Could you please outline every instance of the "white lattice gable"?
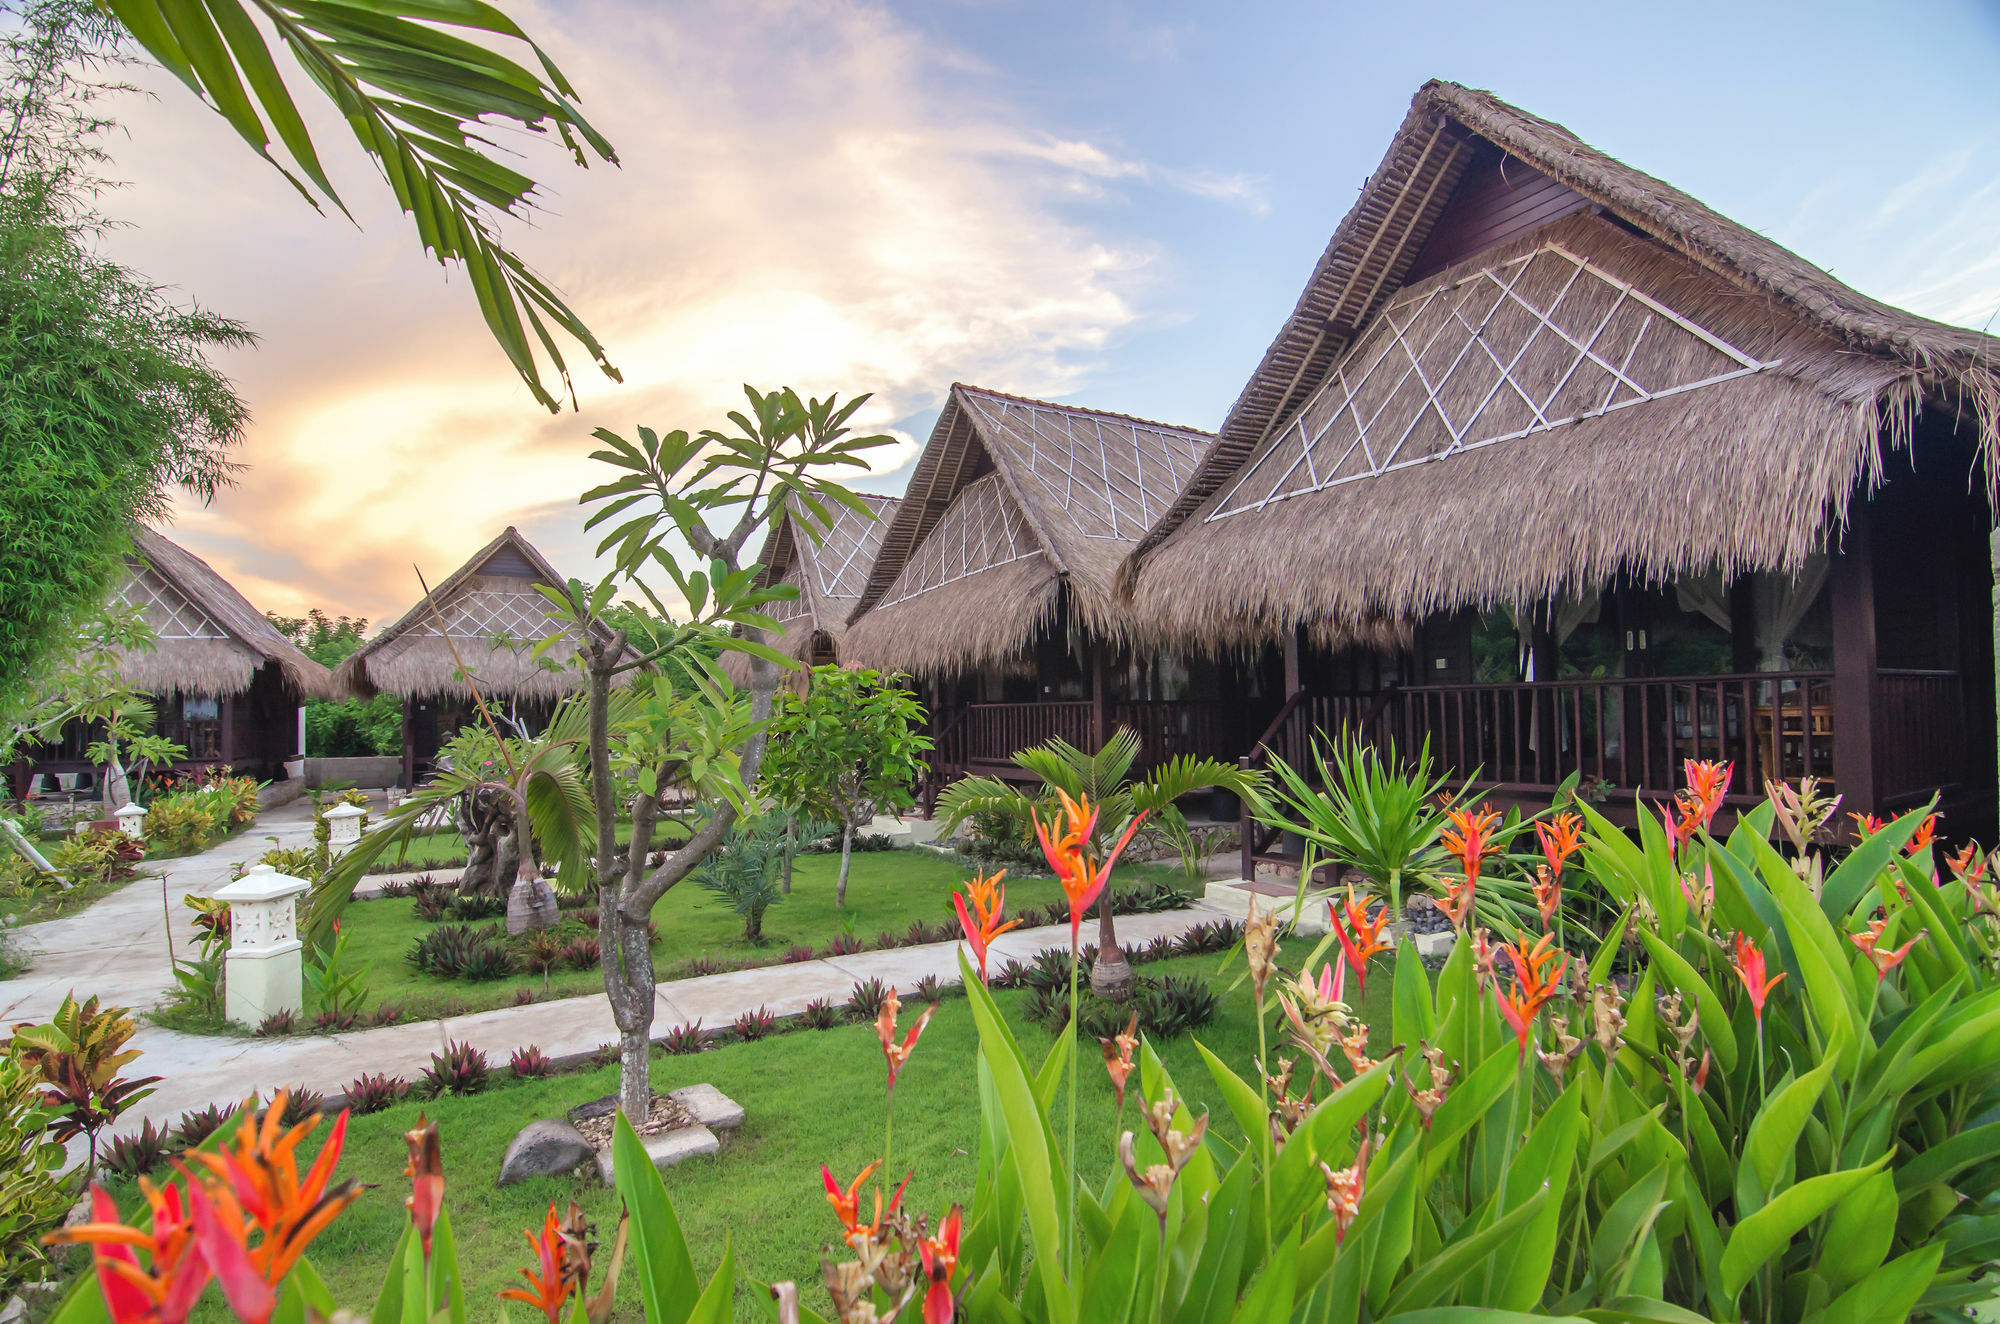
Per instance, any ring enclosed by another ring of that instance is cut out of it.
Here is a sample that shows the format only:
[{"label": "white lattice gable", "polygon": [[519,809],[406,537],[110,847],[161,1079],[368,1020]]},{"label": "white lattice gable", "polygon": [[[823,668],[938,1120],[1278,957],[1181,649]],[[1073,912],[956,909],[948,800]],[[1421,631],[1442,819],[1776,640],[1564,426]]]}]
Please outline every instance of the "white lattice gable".
[{"label": "white lattice gable", "polygon": [[1549,245],[1390,302],[1283,433],[1226,487],[1207,519],[1219,519],[1286,499],[1523,437],[1774,367],[1742,352],[1647,294],[1560,245]]},{"label": "white lattice gable", "polygon": [[472,583],[440,605],[435,616],[425,608],[404,632],[413,636],[438,637],[438,617],[442,617],[445,629],[453,639],[489,639],[497,637],[533,642],[564,628],[553,616],[549,602],[534,590],[531,580],[493,578]]},{"label": "white lattice gable", "polygon": [[895,603],[978,573],[1040,553],[1036,539],[996,473],[968,482],[916,550],[883,598],[883,606]]},{"label": "white lattice gable", "polygon": [[879,518],[871,518],[841,506],[832,527],[811,552],[820,592],[826,599],[854,599],[860,596],[865,586],[874,550],[879,546],[890,501],[870,501],[870,506]]},{"label": "white lattice gable", "polygon": [[227,639],[230,635],[206,613],[152,567],[142,563],[128,563],[126,580],[112,595],[113,606],[139,607],[158,640]]},{"label": "white lattice gable", "polygon": [[[810,604],[802,588],[798,596],[789,600],[773,601],[762,607],[761,611],[780,623],[785,623],[810,615]],[[796,556],[777,583],[800,586],[800,566]]]},{"label": "white lattice gable", "polygon": [[964,399],[990,432],[1009,438],[1026,462],[1017,468],[1016,481],[1038,486],[1084,537],[1133,541],[1144,535],[1195,470],[1206,439],[1196,434],[1124,418],[966,391]]}]

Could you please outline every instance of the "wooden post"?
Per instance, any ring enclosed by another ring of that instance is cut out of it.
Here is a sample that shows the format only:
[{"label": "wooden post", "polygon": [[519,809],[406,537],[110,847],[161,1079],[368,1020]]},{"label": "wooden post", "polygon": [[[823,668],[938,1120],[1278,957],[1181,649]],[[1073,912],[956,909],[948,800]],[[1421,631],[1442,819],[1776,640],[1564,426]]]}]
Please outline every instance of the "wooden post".
[{"label": "wooden post", "polygon": [[239,696],[233,694],[222,697],[218,708],[220,724],[219,759],[221,763],[234,768],[237,755],[236,726],[236,707]]},{"label": "wooden post", "polygon": [[1878,737],[1877,648],[1870,507],[1859,500],[1852,507],[1843,546],[1832,562],[1830,600],[1833,638],[1834,780],[1845,812],[1871,814],[1877,806],[1875,745]]},{"label": "wooden post", "polygon": [[415,740],[414,723],[415,702],[413,697],[406,697],[403,705],[402,728],[402,771],[401,784],[404,789],[414,789]]},{"label": "wooden post", "polygon": [[1294,628],[1285,635],[1283,647],[1284,687],[1287,701],[1298,694],[1302,688],[1300,635],[1298,629]]},{"label": "wooden post", "polygon": [[1104,657],[1104,648],[1101,641],[1092,638],[1086,645],[1088,649],[1092,705],[1091,714],[1091,735],[1093,750],[1101,749],[1109,737],[1108,688]]},{"label": "wooden post", "polygon": [[[1239,822],[1240,876],[1243,881],[1255,881],[1255,825],[1247,798],[1239,798]],[[1247,774],[1253,770],[1253,761],[1248,755],[1238,759],[1238,767]]]}]

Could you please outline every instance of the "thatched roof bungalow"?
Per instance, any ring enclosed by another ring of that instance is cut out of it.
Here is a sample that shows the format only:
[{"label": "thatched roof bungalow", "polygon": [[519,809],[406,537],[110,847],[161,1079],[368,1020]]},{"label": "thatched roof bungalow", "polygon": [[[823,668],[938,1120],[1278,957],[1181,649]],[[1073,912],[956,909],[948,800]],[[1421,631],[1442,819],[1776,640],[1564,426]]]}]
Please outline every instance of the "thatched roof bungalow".
[{"label": "thatched roof bungalow", "polygon": [[[1903,802],[1976,775],[1991,799],[1992,660],[1990,622],[1959,609],[1984,597],[1986,504],[1966,494],[1990,486],[2000,413],[2000,340],[1910,314],[1856,292],[1767,238],[1488,93],[1435,81],[1425,85],[1194,475],[1120,568],[1130,613],[1160,644],[1298,639],[1379,643],[1416,631],[1403,682],[1409,713],[1435,698],[1473,729],[1467,765],[1534,764],[1519,781],[1551,782],[1561,761],[1618,787],[1662,786],[1669,751],[1752,758],[1737,787],[1813,768],[1826,742],[1852,809]],[[1599,710],[1596,731],[1527,733],[1511,755],[1494,731],[1542,718],[1500,718],[1497,697],[1441,692],[1472,675],[1469,647],[1439,643],[1441,623],[1509,612],[1541,663],[1540,684],[1557,681],[1550,630],[1617,600],[1625,648],[1607,664],[1613,677],[1660,675],[1642,599],[1665,592],[1736,635],[1738,661],[1715,672],[1772,671],[1784,640],[1745,651],[1750,616],[1806,609],[1819,582],[1830,600],[1832,667],[1764,688],[1718,677],[1714,702],[1657,694],[1650,728]],[[1968,729],[1976,746],[1923,767],[1885,766],[1883,720]],[[1920,647],[1890,622],[1950,610],[1949,642]]]},{"label": "thatched roof bungalow", "polygon": [[[125,571],[109,597],[114,606],[139,609],[155,636],[152,649],[123,652],[117,666],[122,683],[154,697],[157,730],[189,751],[176,766],[184,771],[227,764],[262,777],[283,777],[282,763],[299,755],[299,706],[309,700],[334,697],[337,688],[329,670],[303,653],[222,576],[200,558],[148,526],[135,525]],[[91,735],[73,726],[14,772],[18,786],[46,774],[87,774],[92,766],[83,754]]]},{"label": "thatched roof bungalow", "polygon": [[[788,656],[815,667],[842,661],[849,614],[861,595],[880,543],[898,506],[898,498],[859,494],[869,513],[865,514],[834,503],[827,506],[832,525],[826,526],[808,512],[792,509],[770,529],[757,558],[762,567],[756,581],[759,587],[790,584],[798,589],[798,598],[771,604],[765,613],[783,625],[783,636],[772,645]],[[748,658],[744,653],[725,653],[721,661],[727,673],[740,685],[748,682]]]},{"label": "thatched roof bungalow", "polygon": [[364,698],[387,692],[404,700],[404,785],[411,785],[448,738],[471,717],[471,689],[460,676],[461,663],[485,699],[510,709],[527,725],[537,725],[559,697],[581,686],[581,672],[566,664],[575,656],[575,644],[567,640],[534,657],[535,645],[563,628],[536,584],[559,587],[565,579],[517,529],[511,525],[437,585],[414,606],[375,635],[335,670],[335,680],[347,693]]},{"label": "thatched roof bungalow", "polygon": [[881,542],[851,615],[843,661],[925,677],[959,672],[1022,655],[1044,631],[1059,623],[1103,639],[1122,639],[1129,630],[1129,613],[1112,592],[1117,565],[1192,475],[1213,438],[1199,431],[1080,407],[1032,400],[956,383]]}]

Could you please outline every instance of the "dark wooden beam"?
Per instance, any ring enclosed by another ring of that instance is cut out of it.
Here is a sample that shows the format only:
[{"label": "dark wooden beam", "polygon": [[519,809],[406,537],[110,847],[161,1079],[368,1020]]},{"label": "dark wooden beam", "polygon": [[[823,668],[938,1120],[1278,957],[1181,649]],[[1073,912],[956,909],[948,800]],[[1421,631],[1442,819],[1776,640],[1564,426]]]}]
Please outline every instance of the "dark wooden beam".
[{"label": "dark wooden beam", "polygon": [[415,742],[414,721],[415,704],[413,698],[406,698],[403,705],[402,728],[402,786],[406,789],[414,789]]},{"label": "dark wooden beam", "polygon": [[1871,509],[1866,502],[1857,501],[1852,508],[1843,545],[1833,559],[1830,574],[1833,647],[1834,779],[1845,812],[1871,814],[1877,808],[1876,749],[1878,734],[1878,663]]},{"label": "dark wooden beam", "polygon": [[1086,641],[1092,701],[1091,724],[1093,749],[1101,749],[1109,737],[1109,712],[1108,681],[1105,664],[1105,649],[1102,641],[1092,638]]},{"label": "dark wooden beam", "polygon": [[1300,631],[1295,628],[1286,634],[1283,643],[1284,695],[1288,700],[1302,691]]}]

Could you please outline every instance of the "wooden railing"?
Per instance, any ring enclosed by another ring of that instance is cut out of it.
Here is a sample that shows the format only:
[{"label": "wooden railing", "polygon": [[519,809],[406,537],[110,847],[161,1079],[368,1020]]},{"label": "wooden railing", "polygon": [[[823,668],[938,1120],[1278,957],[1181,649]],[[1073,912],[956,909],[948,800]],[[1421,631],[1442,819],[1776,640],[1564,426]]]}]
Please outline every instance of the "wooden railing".
[{"label": "wooden railing", "polygon": [[1951,787],[1963,781],[1966,774],[1966,737],[1961,678],[1958,672],[1930,670],[1884,669],[1878,672],[1877,695],[1879,723],[1876,736],[1877,794],[1885,802],[1900,797],[1915,797]]},{"label": "wooden railing", "polygon": [[1739,792],[1761,787],[1766,779],[1833,775],[1832,672],[1799,671],[1674,678],[1603,678],[1552,682],[1411,686],[1397,694],[1387,724],[1405,753],[1427,742],[1438,766],[1485,783],[1532,789],[1550,789],[1574,773],[1617,789],[1668,792],[1681,783],[1683,759],[1733,760]]},{"label": "wooden railing", "polygon": [[[1058,737],[1084,750],[1096,749],[1095,706],[1090,700],[1019,703],[971,704],[948,717],[933,738],[929,781],[937,790],[969,771],[990,772],[1010,764],[1014,752]],[[1160,700],[1115,702],[1105,706],[1106,734],[1122,725],[1133,729],[1142,742],[1135,768],[1143,772],[1181,754],[1230,759],[1241,749],[1245,738],[1236,707],[1222,703]]]}]

